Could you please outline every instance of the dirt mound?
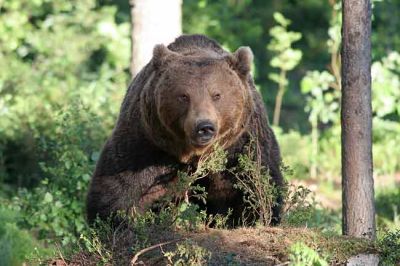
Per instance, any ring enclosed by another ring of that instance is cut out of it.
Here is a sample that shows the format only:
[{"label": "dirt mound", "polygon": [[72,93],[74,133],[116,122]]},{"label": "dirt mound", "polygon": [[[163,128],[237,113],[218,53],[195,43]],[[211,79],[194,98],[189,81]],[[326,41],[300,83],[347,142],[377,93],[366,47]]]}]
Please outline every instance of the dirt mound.
[{"label": "dirt mound", "polygon": [[101,254],[100,250],[90,253],[84,251],[74,255],[70,260],[62,259],[53,260],[48,264],[57,266],[74,265],[96,265],[100,262],[104,265],[171,265],[179,260],[182,264],[176,265],[199,265],[203,264],[214,265],[287,265],[289,261],[290,246],[299,242],[303,243],[317,252],[332,265],[342,264],[350,257],[357,254],[367,252],[372,253],[377,252],[372,244],[363,240],[323,233],[316,230],[304,228],[264,227],[259,228],[240,228],[232,230],[222,229],[209,229],[198,232],[185,233],[179,232],[159,232],[158,237],[153,239],[145,248],[133,250],[132,244],[129,240],[130,234],[126,232],[114,235],[114,242],[109,254]]}]

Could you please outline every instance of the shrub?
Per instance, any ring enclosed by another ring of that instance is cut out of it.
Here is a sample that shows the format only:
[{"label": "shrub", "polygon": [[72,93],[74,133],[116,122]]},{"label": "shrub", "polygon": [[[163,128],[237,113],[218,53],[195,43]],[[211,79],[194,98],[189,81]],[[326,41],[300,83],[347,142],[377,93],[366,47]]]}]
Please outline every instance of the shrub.
[{"label": "shrub", "polygon": [[381,239],[378,240],[378,246],[380,253],[380,265],[398,265],[400,262],[400,230],[389,232],[388,233],[384,235]]},{"label": "shrub", "polygon": [[202,265],[206,265],[207,261],[211,256],[211,252],[202,247],[201,247],[189,240],[187,240],[182,243],[176,245],[176,250],[169,252],[165,252],[164,255],[167,259],[169,263],[168,265],[172,266],[178,266],[189,265],[193,266]]},{"label": "shrub", "polygon": [[265,167],[261,165],[260,159],[259,148],[257,142],[251,142],[247,148],[247,152],[243,154],[239,154],[238,161],[238,166],[230,170],[236,175],[236,182],[233,187],[242,191],[245,204],[247,205],[242,214],[242,221],[243,225],[253,224],[257,222],[264,225],[268,225],[271,223],[272,215],[272,209],[276,202],[278,195],[283,192],[279,191],[271,181],[269,170]]},{"label": "shrub", "polygon": [[104,139],[104,133],[99,119],[80,104],[76,103],[61,111],[57,115],[54,135],[47,140],[43,140],[41,147],[42,151],[48,155],[49,159],[41,164],[45,178],[34,190],[21,189],[13,201],[13,206],[24,214],[24,223],[27,228],[31,228],[37,231],[39,239],[46,239],[50,241],[60,241],[64,244],[76,242],[79,235],[85,228],[84,205],[86,192],[91,173],[98,155],[99,143]]},{"label": "shrub", "polygon": [[10,209],[4,207],[0,207],[0,265],[5,265],[16,266],[34,260],[39,263],[38,258],[44,258],[55,253],[51,248],[45,248],[27,231],[22,229],[18,226],[17,222],[21,220],[20,214],[18,214]]},{"label": "shrub", "polygon": [[38,184],[45,176],[38,163],[48,161],[48,150],[44,151],[39,148],[42,141],[47,141],[57,134],[54,118],[59,111],[68,106],[76,99],[80,99],[85,106],[101,118],[104,127],[110,128],[113,123],[123,91],[118,89],[126,87],[128,76],[123,70],[128,66],[129,36],[129,24],[117,25],[114,21],[116,9],[112,7],[97,7],[96,0],[88,0],[64,2],[54,1],[20,1],[6,0],[1,3],[0,32],[0,43],[5,44],[0,47],[0,126],[0,181],[12,186],[13,188],[22,186],[30,188]]},{"label": "shrub", "polygon": [[377,191],[376,200],[376,210],[378,217],[377,221],[378,229],[385,231],[392,229],[400,228],[400,188],[396,188],[392,189],[379,190]]},{"label": "shrub", "polygon": [[296,131],[292,131],[285,133],[279,128],[274,128],[274,131],[279,142],[283,160],[286,165],[290,165],[294,172],[294,174],[288,178],[293,179],[305,179],[309,178],[309,173],[311,165],[311,159],[310,161],[311,151],[311,140],[310,136],[306,135],[302,135]]}]

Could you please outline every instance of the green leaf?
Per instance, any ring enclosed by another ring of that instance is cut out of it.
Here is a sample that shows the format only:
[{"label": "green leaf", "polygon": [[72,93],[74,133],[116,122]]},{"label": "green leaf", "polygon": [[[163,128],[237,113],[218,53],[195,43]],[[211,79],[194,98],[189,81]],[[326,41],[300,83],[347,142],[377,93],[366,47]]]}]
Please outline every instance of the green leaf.
[{"label": "green leaf", "polygon": [[51,194],[48,192],[46,192],[44,198],[43,202],[45,203],[49,203],[53,201],[53,197],[52,194]]},{"label": "green leaf", "polygon": [[274,18],[276,22],[277,22],[284,27],[286,27],[291,24],[291,21],[290,20],[285,18],[280,12],[275,12],[273,15]]}]

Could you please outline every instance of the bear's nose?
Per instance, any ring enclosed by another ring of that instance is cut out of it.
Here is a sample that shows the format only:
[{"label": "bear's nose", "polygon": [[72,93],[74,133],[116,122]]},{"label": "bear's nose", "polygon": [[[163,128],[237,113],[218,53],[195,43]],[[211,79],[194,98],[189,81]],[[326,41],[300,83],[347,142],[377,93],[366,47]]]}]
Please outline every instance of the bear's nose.
[{"label": "bear's nose", "polygon": [[205,144],[207,143],[215,136],[216,132],[216,126],[210,121],[202,121],[198,123],[195,129],[195,134],[197,141],[198,139],[199,144]]}]

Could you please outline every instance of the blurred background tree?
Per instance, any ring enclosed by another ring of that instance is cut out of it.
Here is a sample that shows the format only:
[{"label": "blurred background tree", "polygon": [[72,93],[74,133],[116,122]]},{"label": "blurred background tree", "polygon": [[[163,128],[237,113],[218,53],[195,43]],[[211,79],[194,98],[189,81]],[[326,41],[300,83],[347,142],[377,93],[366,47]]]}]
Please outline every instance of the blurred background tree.
[{"label": "blurred background tree", "polygon": [[167,45],[173,41],[178,36],[182,34],[182,0],[165,0],[161,1],[155,0],[130,0],[131,8],[132,31],[131,34],[132,43],[131,62],[131,73],[133,77],[143,68],[152,57],[153,47],[157,44],[162,44]]},{"label": "blurred background tree", "polygon": [[279,74],[275,73],[272,73],[268,76],[271,80],[278,84],[278,90],[275,101],[275,106],[273,116],[273,125],[279,126],[280,114],[284,94],[289,83],[287,77],[287,72],[293,70],[299,63],[303,54],[300,50],[291,48],[293,43],[301,39],[301,34],[296,32],[287,31],[287,27],[291,24],[291,21],[285,18],[281,13],[275,12],[273,16],[278,25],[272,27],[269,33],[272,38],[270,43],[268,44],[267,49],[273,52],[273,57],[270,62],[271,66],[279,69]]}]

